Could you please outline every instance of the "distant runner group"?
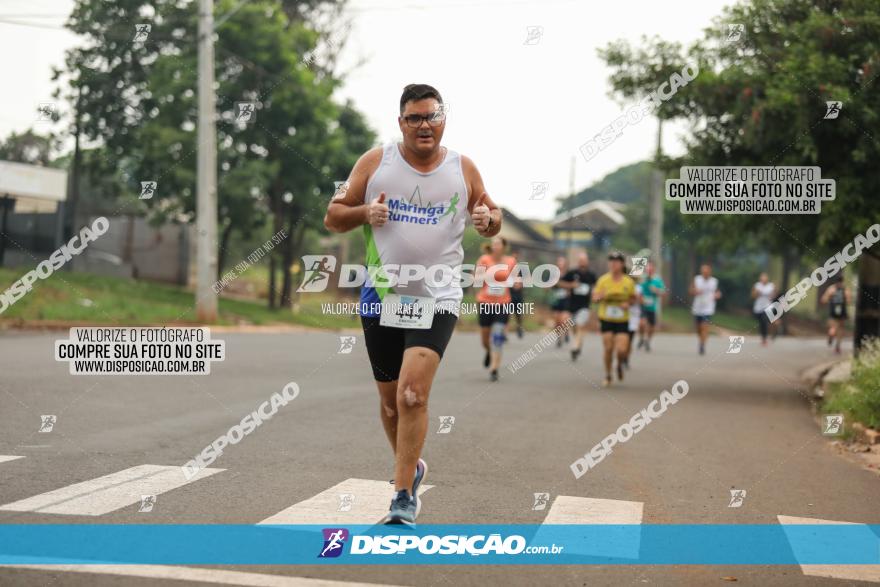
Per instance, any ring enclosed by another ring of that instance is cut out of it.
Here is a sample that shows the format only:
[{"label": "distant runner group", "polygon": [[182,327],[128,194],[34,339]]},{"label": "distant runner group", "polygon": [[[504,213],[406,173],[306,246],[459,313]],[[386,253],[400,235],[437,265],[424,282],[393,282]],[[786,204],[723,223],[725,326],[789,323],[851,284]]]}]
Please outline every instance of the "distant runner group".
[{"label": "distant runner group", "polygon": [[[613,251],[608,257],[608,272],[598,278],[589,268],[589,256],[585,253],[579,253],[575,267],[568,270],[566,258],[558,257],[557,262],[561,277],[552,294],[551,308],[556,328],[560,328],[569,320],[573,323],[571,344],[569,350],[572,361],[577,361],[582,351],[583,342],[590,316],[591,303],[599,304],[597,312],[603,344],[603,361],[605,369],[604,386],[611,386],[615,356],[617,379],[624,380],[624,370],[628,369],[634,337],[638,334],[638,348],[650,351],[655,326],[658,300],[666,295],[665,286],[661,278],[655,274],[653,264],[648,262],[643,279],[638,283],[628,275],[624,254]],[[569,340],[567,331],[564,337],[560,337],[557,342],[560,347]]]}]

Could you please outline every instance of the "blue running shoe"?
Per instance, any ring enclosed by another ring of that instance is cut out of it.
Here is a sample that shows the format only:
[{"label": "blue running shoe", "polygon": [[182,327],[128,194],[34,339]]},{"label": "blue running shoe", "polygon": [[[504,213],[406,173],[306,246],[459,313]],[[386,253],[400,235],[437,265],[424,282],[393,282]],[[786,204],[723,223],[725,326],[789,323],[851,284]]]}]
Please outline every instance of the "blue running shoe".
[{"label": "blue running shoe", "polygon": [[414,525],[417,509],[417,500],[410,496],[408,491],[404,489],[397,492],[391,503],[389,512],[385,519],[385,524],[397,524]]}]

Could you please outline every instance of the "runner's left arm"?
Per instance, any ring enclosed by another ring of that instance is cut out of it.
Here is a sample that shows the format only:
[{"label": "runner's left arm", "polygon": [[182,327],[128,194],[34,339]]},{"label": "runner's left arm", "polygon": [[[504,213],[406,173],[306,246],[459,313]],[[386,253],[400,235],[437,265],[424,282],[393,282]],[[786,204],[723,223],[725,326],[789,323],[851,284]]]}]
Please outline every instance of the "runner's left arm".
[{"label": "runner's left arm", "polygon": [[[475,228],[482,237],[493,237],[501,231],[502,215],[500,208],[491,199],[486,192],[482,177],[473,161],[465,156],[461,157],[463,175],[468,188],[468,210],[472,216]],[[488,208],[488,215],[483,208]]]}]

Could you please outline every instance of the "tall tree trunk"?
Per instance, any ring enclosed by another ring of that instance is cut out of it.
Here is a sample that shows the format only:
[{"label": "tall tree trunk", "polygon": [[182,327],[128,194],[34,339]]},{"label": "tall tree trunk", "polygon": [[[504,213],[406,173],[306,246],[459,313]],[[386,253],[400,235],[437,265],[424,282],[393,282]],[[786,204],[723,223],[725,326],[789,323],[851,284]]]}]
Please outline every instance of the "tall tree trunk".
[{"label": "tall tree trunk", "polygon": [[[688,258],[688,270],[683,289],[683,294],[680,299],[685,300],[689,300],[690,293],[689,289],[697,272],[698,262],[696,251],[692,248],[690,248]],[[689,304],[685,301],[685,308]]]},{"label": "tall tree trunk", "polygon": [[286,233],[290,236],[283,241],[282,258],[283,258],[282,275],[282,289],[280,302],[279,306],[283,308],[292,308],[292,277],[290,269],[293,263],[295,249],[298,241],[300,245],[306,228],[302,221],[297,225],[295,220],[300,214],[299,206],[293,205],[289,207],[288,212]]},{"label": "tall tree trunk", "polygon": [[223,274],[227,255],[227,250],[233,227],[233,223],[229,222],[223,229],[218,253],[217,274],[217,279],[220,280]]},{"label": "tall tree trunk", "polygon": [[292,297],[291,293],[292,287],[292,281],[290,267],[292,263],[292,244],[285,244],[282,253],[282,265],[281,269],[282,275],[282,284],[279,307],[288,309],[292,308]]},{"label": "tall tree trunk", "polygon": [[64,207],[63,230],[63,241],[67,242],[72,238],[75,231],[76,216],[79,201],[80,183],[79,179],[82,159],[82,154],[80,146],[81,120],[80,106],[81,104],[81,89],[79,89],[74,109],[74,150],[71,162],[70,174],[68,188],[68,197]]},{"label": "tall tree trunk", "polygon": [[[298,231],[294,234],[288,233],[288,238],[294,242],[291,251],[291,263],[295,262],[295,260],[301,258],[302,246],[306,233],[306,229],[304,223],[301,223]],[[297,291],[292,291],[291,295],[293,299],[298,297]]]},{"label": "tall tree trunk", "polygon": [[[787,247],[784,250],[782,260],[782,281],[779,291],[783,293],[787,292],[790,286],[789,277],[794,260],[791,249]],[[788,335],[788,314],[787,312],[782,315],[779,332],[783,335]]]},{"label": "tall tree trunk", "polygon": [[276,255],[274,250],[269,253],[269,269],[268,302],[269,308],[275,309],[276,305],[275,303],[276,281]]},{"label": "tall tree trunk", "polygon": [[[281,201],[281,187],[280,182],[277,178],[269,190],[270,205],[270,209],[272,213],[273,227],[273,234],[276,234],[281,229],[283,221],[283,205]],[[276,303],[277,283],[276,277],[277,259],[277,246],[269,254],[269,281],[268,302],[269,308],[273,309],[278,307]]]},{"label": "tall tree trunk", "polygon": [[856,302],[855,307],[854,348],[857,355],[866,337],[880,337],[880,255],[870,250],[865,250],[859,259],[858,272],[858,291],[855,297]]}]

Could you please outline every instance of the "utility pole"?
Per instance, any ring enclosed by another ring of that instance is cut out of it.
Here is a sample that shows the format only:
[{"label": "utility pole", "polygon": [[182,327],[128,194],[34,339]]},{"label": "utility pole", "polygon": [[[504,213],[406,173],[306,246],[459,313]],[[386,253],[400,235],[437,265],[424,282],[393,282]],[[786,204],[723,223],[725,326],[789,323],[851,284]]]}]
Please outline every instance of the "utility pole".
[{"label": "utility pole", "polygon": [[574,198],[575,194],[575,180],[576,158],[573,156],[570,163],[569,202],[568,234],[566,250],[566,258],[569,262],[573,262],[572,253],[572,224],[573,220],[571,213],[575,206]]},{"label": "utility pole", "polygon": [[197,190],[196,305],[197,319],[201,322],[210,323],[217,320],[217,296],[212,287],[217,277],[217,168],[215,119],[216,113],[216,99],[214,87],[214,43],[213,0],[199,0],[198,45],[198,101]]},{"label": "utility pole", "polygon": [[649,244],[656,275],[662,277],[662,237],[663,217],[664,183],[663,173],[660,167],[662,152],[662,130],[663,120],[658,117],[657,144],[654,167],[651,174],[651,197],[649,211]]}]

